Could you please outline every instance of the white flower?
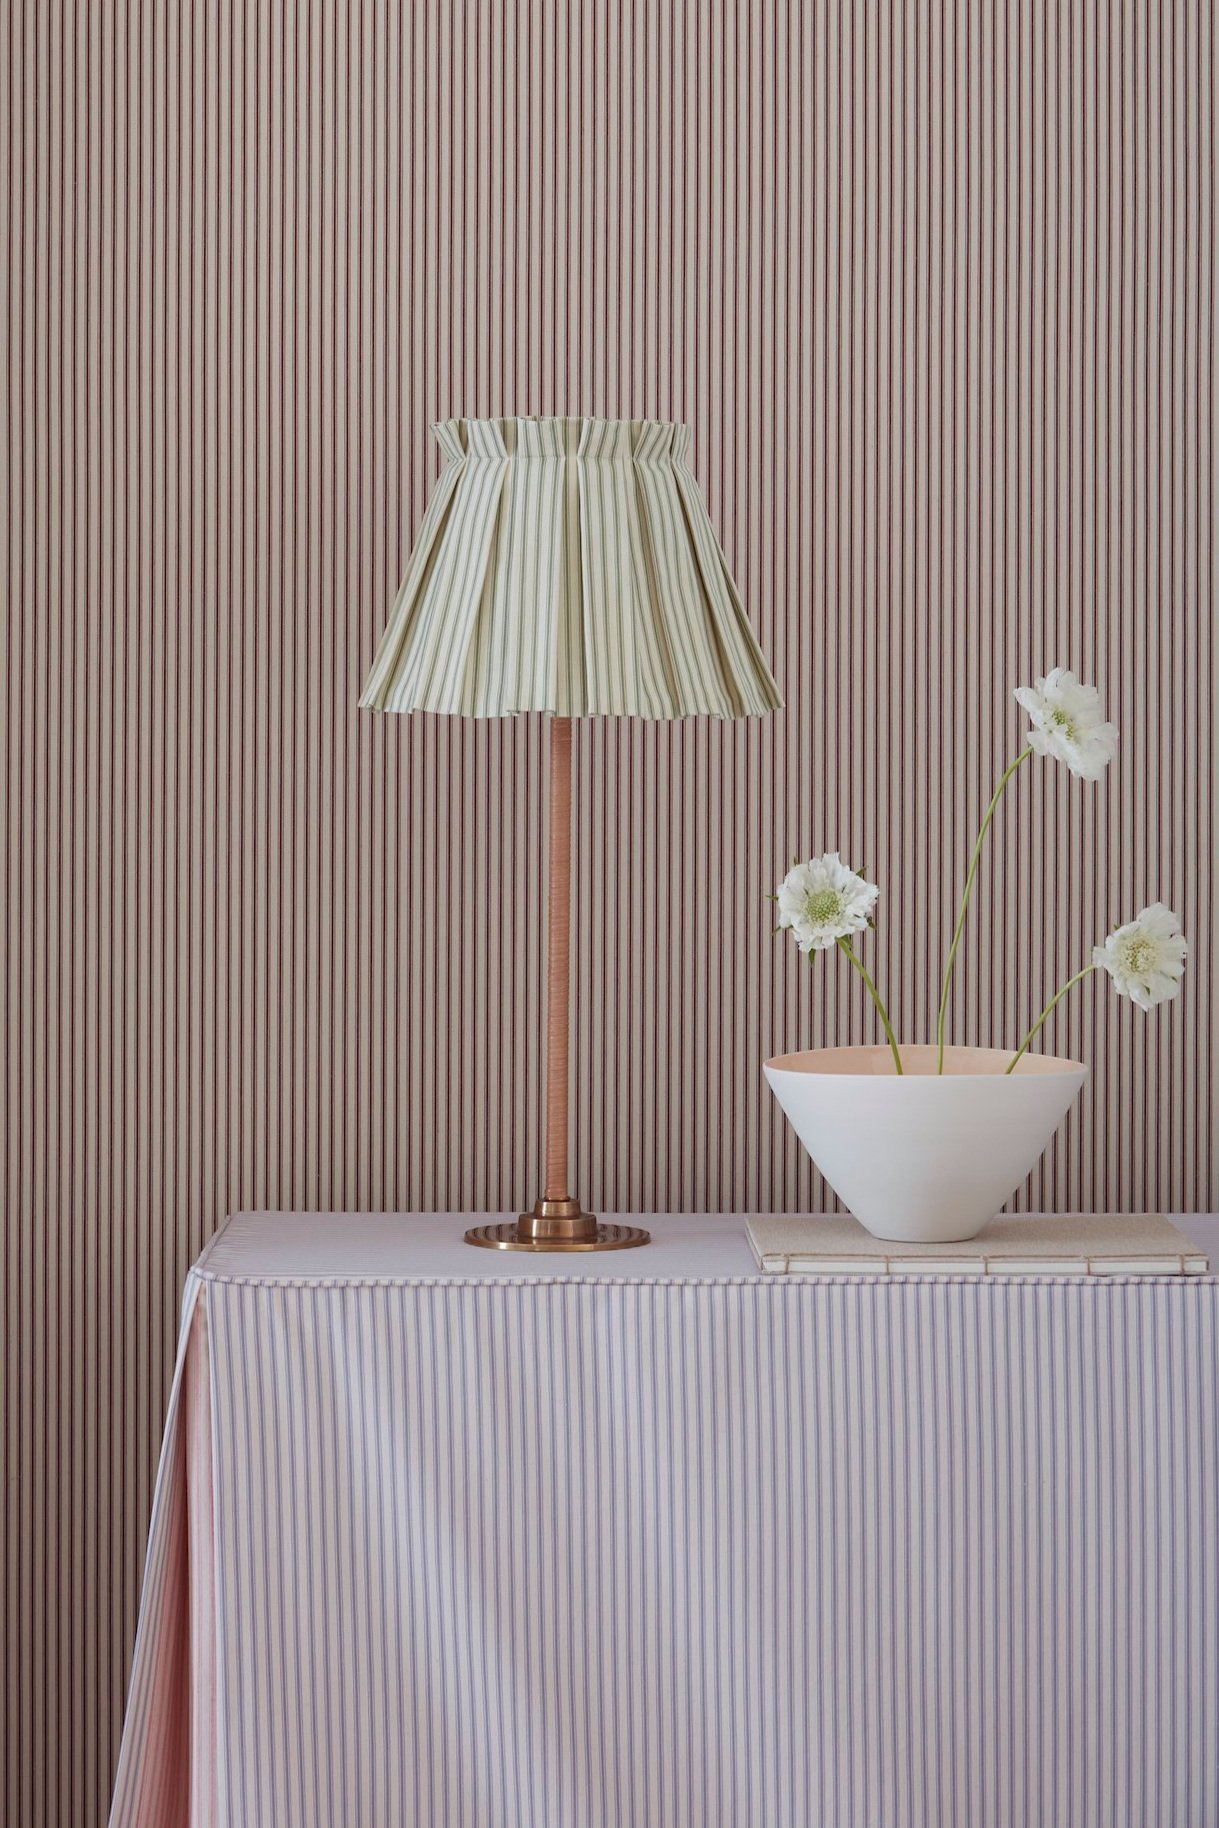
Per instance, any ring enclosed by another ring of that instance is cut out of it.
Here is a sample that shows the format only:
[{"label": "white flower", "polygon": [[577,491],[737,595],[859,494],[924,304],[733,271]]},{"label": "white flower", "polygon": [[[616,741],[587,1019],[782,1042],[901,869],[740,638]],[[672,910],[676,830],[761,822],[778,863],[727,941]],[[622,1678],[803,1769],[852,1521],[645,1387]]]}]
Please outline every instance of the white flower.
[{"label": "white flower", "polygon": [[1141,911],[1135,919],[1117,928],[1101,946],[1094,947],[1092,963],[1108,972],[1120,994],[1127,995],[1145,1012],[1178,994],[1188,950],[1177,916],[1159,901]]},{"label": "white flower", "polygon": [[838,853],[827,853],[794,866],[780,885],[776,897],[780,914],[779,927],[791,929],[801,949],[810,951],[827,949],[839,939],[866,929],[880,890],[842,863]]},{"label": "white flower", "polygon": [[1031,687],[1018,687],[1013,695],[1032,720],[1028,741],[1037,753],[1065,761],[1072,773],[1086,779],[1097,780],[1114,756],[1118,735],[1117,726],[1104,721],[1099,695],[1094,687],[1080,683],[1069,669],[1054,668]]}]

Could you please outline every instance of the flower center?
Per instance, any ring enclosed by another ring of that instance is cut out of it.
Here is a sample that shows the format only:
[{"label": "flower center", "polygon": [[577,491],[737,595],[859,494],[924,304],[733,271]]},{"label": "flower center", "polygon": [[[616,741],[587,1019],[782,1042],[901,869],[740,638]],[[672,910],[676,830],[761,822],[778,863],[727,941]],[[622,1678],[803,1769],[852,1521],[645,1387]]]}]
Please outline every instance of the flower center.
[{"label": "flower center", "polygon": [[842,897],[838,891],[826,888],[811,892],[806,899],[805,908],[806,917],[813,925],[824,925],[833,922],[840,917],[842,906]]},{"label": "flower center", "polygon": [[1074,720],[1062,708],[1056,708],[1051,712],[1050,721],[1058,731],[1070,740],[1076,740],[1077,730]]},{"label": "flower center", "polygon": [[1133,975],[1144,975],[1154,963],[1155,950],[1150,941],[1142,936],[1135,936],[1128,940],[1124,949],[1126,967]]}]

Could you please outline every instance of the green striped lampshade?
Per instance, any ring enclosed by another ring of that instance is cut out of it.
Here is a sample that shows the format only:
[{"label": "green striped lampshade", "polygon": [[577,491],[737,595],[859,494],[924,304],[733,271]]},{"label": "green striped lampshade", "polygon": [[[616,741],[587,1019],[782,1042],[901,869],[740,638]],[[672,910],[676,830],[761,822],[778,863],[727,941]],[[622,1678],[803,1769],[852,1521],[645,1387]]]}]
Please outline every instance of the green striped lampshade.
[{"label": "green striped lampshade", "polygon": [[687,461],[688,435],[681,426],[646,421],[522,418],[450,420],[434,427],[446,458],[360,703],[366,708],[489,717],[532,711],[566,716],[615,715],[673,719],[700,713],[729,718],[765,713],[782,702],[746,615]]}]

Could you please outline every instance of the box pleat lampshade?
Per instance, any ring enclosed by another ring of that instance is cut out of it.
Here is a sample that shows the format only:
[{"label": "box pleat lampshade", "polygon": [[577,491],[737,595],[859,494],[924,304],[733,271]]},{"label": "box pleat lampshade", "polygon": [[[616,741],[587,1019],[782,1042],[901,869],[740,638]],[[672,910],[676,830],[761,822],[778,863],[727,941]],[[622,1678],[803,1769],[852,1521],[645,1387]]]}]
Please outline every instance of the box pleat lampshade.
[{"label": "box pleat lampshade", "polygon": [[782,702],[744,610],[687,461],[688,435],[681,425],[585,419],[450,420],[434,428],[447,460],[428,507],[392,615],[360,702],[367,708],[487,717],[539,711],[566,717],[621,714],[668,720],[702,713],[726,718],[765,713]]},{"label": "box pleat lampshade", "polygon": [[571,719],[597,715],[673,719],[702,714],[726,719],[765,714],[783,702],[745,612],[688,463],[689,436],[682,426],[657,422],[577,418],[451,419],[434,427],[445,459],[360,702],[373,710],[492,717],[541,712],[551,717],[551,812],[548,931],[546,1185],[533,1210],[514,1224],[475,1227],[467,1236],[475,1243],[534,1250],[612,1248],[648,1240],[638,1228],[600,1224],[582,1209],[567,1185]]}]

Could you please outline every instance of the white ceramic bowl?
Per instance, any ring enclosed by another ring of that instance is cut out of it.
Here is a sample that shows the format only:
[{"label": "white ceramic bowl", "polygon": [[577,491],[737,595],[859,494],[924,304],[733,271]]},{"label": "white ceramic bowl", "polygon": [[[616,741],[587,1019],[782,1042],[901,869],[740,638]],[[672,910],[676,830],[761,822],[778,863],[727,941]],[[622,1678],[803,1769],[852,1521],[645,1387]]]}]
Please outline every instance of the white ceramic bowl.
[{"label": "white ceramic bowl", "polygon": [[875,1237],[906,1242],[945,1242],[972,1238],[1020,1186],[1037,1161],[1085,1082],[1087,1067],[1073,1060],[1026,1054],[1010,1076],[1004,1070],[1014,1051],[947,1047],[944,1075],[937,1075],[934,1046],[902,1046],[903,1076],[897,1076],[888,1046],[822,1049],[778,1056],[763,1066],[770,1087],[814,1163],[850,1211]]}]

